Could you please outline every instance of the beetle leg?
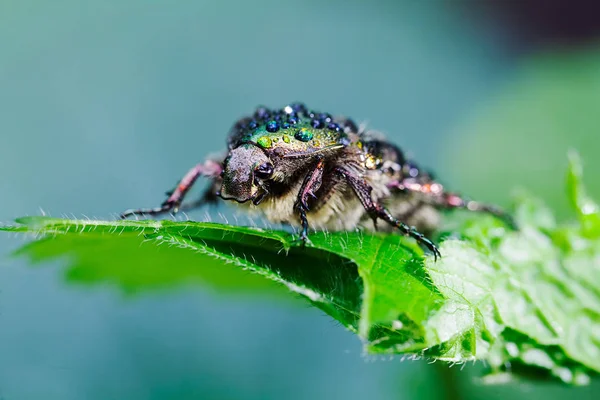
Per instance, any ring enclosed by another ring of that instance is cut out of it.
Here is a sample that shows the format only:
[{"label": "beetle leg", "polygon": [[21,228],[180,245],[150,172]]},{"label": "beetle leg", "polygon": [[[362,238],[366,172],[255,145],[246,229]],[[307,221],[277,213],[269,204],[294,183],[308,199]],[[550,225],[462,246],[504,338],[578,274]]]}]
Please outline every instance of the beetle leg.
[{"label": "beetle leg", "polygon": [[185,211],[195,209],[200,207],[206,204],[214,204],[218,202],[219,198],[218,192],[223,181],[219,178],[214,178],[211,185],[200,195],[200,197],[193,201],[181,204],[179,211]]},{"label": "beetle leg", "polygon": [[455,193],[443,193],[442,200],[443,207],[451,209],[456,208],[479,212],[488,213],[508,224],[511,229],[518,229],[517,225],[512,216],[510,215],[500,208],[496,206],[467,199]]},{"label": "beetle leg", "polygon": [[178,212],[184,197],[200,176],[204,176],[215,179],[219,177],[223,168],[221,163],[210,160],[197,165],[188,171],[173,191],[169,193],[169,197],[158,207],[145,209],[135,209],[127,210],[119,215],[123,219],[135,215],[156,215],[169,212]]},{"label": "beetle leg", "polygon": [[309,197],[316,199],[316,191],[321,187],[324,168],[324,162],[321,156],[312,171],[306,175],[301,187],[294,207],[298,210],[300,219],[302,226],[302,230],[300,238],[304,243],[308,242],[308,230],[309,226],[308,222],[307,213],[309,209],[308,203]]},{"label": "beetle leg", "polygon": [[436,245],[421,233],[396,218],[383,206],[373,200],[371,195],[372,187],[362,179],[344,168],[338,167],[335,171],[344,178],[352,188],[367,212],[373,219],[381,219],[390,225],[397,228],[404,234],[413,238],[432,252],[436,261],[441,255]]},{"label": "beetle leg", "polygon": [[511,228],[516,229],[517,227],[512,217],[500,208],[496,206],[467,199],[458,194],[445,191],[442,185],[434,181],[420,182],[415,179],[407,179],[388,185],[404,191],[422,193],[425,201],[439,208],[454,209],[462,209],[479,212],[487,213],[492,215],[508,224]]}]

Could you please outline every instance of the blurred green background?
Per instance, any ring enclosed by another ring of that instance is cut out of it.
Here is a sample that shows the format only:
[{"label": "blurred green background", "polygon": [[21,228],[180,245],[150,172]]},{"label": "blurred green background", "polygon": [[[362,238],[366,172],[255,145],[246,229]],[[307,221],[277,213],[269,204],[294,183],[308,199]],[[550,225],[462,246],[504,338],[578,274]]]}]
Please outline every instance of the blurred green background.
[{"label": "blurred green background", "polygon": [[[189,166],[222,148],[230,124],[259,104],[276,107],[298,99],[317,109],[352,116],[383,132],[453,188],[473,197],[506,205],[514,188],[523,187],[545,198],[561,217],[569,217],[563,186],[567,149],[576,148],[583,156],[590,193],[599,198],[600,97],[600,23],[591,17],[593,10],[568,5],[535,7],[536,2],[405,1],[313,0],[281,1],[53,1],[3,0],[0,11],[0,221],[41,213],[110,218],[127,207],[155,205]],[[566,394],[595,399],[600,390],[597,380],[587,388],[571,389],[549,383],[523,383],[489,388],[476,383],[477,367],[447,369],[439,365],[363,356],[359,339],[301,300],[286,301],[266,294],[225,291],[227,283],[187,286],[126,296],[114,287],[69,286],[58,271],[62,263],[30,269],[23,259],[0,258],[0,399],[302,399],[341,398],[350,399],[563,398]],[[23,238],[2,235],[0,253],[7,254],[24,243]],[[224,205],[209,215],[216,222],[233,212]],[[204,219],[204,210],[190,216]]]}]

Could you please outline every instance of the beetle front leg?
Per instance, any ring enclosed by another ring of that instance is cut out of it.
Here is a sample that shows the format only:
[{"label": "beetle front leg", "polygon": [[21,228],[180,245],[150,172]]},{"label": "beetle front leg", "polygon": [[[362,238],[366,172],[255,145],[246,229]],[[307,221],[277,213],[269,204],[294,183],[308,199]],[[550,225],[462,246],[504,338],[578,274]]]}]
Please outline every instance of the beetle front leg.
[{"label": "beetle front leg", "polygon": [[308,230],[309,226],[308,222],[307,213],[309,209],[308,203],[309,197],[316,199],[316,191],[321,187],[324,168],[324,163],[323,158],[319,158],[317,163],[313,169],[306,176],[301,187],[294,207],[298,210],[302,228],[300,239],[305,244],[309,242],[308,235]]},{"label": "beetle front leg", "polygon": [[204,176],[215,179],[219,178],[223,168],[222,164],[215,161],[210,160],[197,165],[188,171],[184,177],[180,181],[175,189],[169,193],[169,197],[158,207],[154,208],[140,209],[134,209],[128,210],[120,214],[121,219],[136,215],[156,215],[171,212],[178,212],[182,202],[187,193],[191,188],[200,176]]},{"label": "beetle front leg", "polygon": [[222,180],[219,176],[219,178],[213,178],[212,182],[208,188],[196,199],[193,201],[184,203],[180,205],[179,211],[186,211],[198,208],[203,206],[207,204],[214,204],[218,202],[219,198],[219,191],[222,184]]},{"label": "beetle front leg", "polygon": [[436,261],[441,255],[436,245],[424,235],[396,218],[383,206],[373,200],[371,195],[372,187],[360,177],[349,171],[341,167],[336,169],[336,172],[344,178],[353,189],[355,193],[360,200],[364,208],[374,221],[380,219],[399,230],[404,234],[415,239],[420,244],[424,246],[432,252]]}]

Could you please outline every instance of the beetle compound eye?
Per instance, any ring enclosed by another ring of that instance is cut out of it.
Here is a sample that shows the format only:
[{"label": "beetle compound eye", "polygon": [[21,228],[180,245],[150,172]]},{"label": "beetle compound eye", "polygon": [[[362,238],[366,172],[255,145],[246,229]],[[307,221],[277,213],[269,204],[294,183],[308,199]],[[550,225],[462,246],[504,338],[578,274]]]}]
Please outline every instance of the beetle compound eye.
[{"label": "beetle compound eye", "polygon": [[270,178],[273,173],[274,169],[273,165],[270,163],[264,163],[256,167],[254,172],[255,176],[261,179],[266,179]]}]

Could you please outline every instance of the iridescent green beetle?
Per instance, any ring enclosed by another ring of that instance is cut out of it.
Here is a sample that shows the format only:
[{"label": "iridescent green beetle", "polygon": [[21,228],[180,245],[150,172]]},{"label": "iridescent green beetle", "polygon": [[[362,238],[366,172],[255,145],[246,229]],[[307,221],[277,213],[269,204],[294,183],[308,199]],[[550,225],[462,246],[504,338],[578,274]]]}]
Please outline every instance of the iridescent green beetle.
[{"label": "iridescent green beetle", "polygon": [[405,159],[401,150],[372,132],[361,129],[349,118],[333,118],[330,114],[310,111],[301,103],[295,103],[278,110],[259,107],[252,116],[243,118],[236,122],[228,137],[228,153],[222,160],[210,160],[197,165],[188,172],[159,208],[129,210],[121,214],[122,219],[132,215],[152,215],[180,211],[185,196],[199,176],[206,176],[213,181],[199,201],[183,206],[188,209],[222,198],[255,207],[270,221],[301,226],[301,240],[308,242],[309,221],[313,228],[332,230],[353,230],[360,226],[375,230],[379,219],[385,221],[388,226],[414,238],[432,252],[436,258],[440,255],[436,246],[419,231],[432,231],[439,223],[439,209],[461,208],[491,213],[509,222],[511,218],[497,207],[463,199],[461,196],[445,191],[443,186],[412,162]]}]

